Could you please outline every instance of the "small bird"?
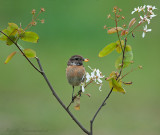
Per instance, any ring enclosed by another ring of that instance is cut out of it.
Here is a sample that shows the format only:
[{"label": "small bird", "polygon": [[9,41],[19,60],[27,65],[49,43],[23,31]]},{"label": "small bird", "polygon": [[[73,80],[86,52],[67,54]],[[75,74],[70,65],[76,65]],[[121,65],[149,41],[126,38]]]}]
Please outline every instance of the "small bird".
[{"label": "small bird", "polygon": [[74,86],[78,86],[82,83],[80,82],[84,82],[85,80],[85,69],[83,65],[83,61],[88,62],[89,60],[90,59],[86,59],[79,55],[76,55],[72,56],[69,60],[67,64],[66,73],[67,78],[70,85],[72,85],[73,89],[72,96],[72,102],[74,99],[73,100],[74,91]]}]

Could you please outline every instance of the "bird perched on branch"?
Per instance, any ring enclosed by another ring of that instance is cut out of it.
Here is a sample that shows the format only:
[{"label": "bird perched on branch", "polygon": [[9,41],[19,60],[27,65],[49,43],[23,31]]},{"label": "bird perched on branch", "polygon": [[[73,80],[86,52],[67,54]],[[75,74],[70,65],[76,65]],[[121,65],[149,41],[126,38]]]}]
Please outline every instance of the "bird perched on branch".
[{"label": "bird perched on branch", "polygon": [[85,69],[83,65],[83,61],[88,62],[89,60],[90,59],[86,59],[79,55],[75,55],[73,56],[69,59],[69,60],[67,64],[66,73],[67,78],[70,85],[72,85],[73,89],[72,96],[72,102],[74,99],[73,100],[74,91],[74,87],[77,86],[78,86],[82,83],[80,82],[84,82],[85,80]]}]

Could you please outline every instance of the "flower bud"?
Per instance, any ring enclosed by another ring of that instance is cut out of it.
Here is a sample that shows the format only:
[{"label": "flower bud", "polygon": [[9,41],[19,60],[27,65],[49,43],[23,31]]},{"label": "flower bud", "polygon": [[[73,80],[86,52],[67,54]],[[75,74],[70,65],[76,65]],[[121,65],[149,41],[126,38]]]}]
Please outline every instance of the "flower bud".
[{"label": "flower bud", "polygon": [[42,20],[40,20],[42,24],[45,22],[43,18]]},{"label": "flower bud", "polygon": [[43,8],[41,8],[41,12],[45,12],[45,9]]},{"label": "flower bud", "polygon": [[112,17],[111,16],[109,13],[108,18],[108,19]]},{"label": "flower bud", "polygon": [[123,24],[122,27],[125,28],[126,26],[126,24]]},{"label": "flower bud", "polygon": [[34,26],[38,23],[34,21],[30,24],[32,24],[32,26]]},{"label": "flower bud", "polygon": [[33,16],[36,12],[36,10],[34,8],[32,11]]},{"label": "flower bud", "polygon": [[124,30],[121,32],[121,36],[125,36],[124,35],[128,34],[128,30]]},{"label": "flower bud", "polygon": [[119,16],[121,15],[116,15],[117,18],[121,17]]},{"label": "flower bud", "polygon": [[116,28],[115,26],[114,28],[112,28],[108,30],[108,34],[112,34],[117,32],[118,30],[118,32],[123,30],[123,28],[119,27]]},{"label": "flower bud", "polygon": [[129,28],[135,24],[136,20],[134,17],[130,22],[129,24]]},{"label": "flower bud", "polygon": [[125,19],[124,15],[123,17],[122,15],[122,19]]},{"label": "flower bud", "polygon": [[119,8],[119,12],[121,12],[123,10]]}]

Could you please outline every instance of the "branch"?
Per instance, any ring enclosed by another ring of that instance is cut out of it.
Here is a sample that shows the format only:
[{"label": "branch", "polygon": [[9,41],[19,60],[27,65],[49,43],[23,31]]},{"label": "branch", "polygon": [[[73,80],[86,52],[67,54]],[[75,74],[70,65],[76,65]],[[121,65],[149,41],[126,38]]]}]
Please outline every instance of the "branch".
[{"label": "branch", "polygon": [[9,36],[4,33],[5,32],[0,31],[0,33],[2,33],[4,35],[13,42],[16,46],[26,59],[31,65],[34,69],[35,67],[35,71],[36,70],[40,73],[42,72],[31,62],[21,49],[17,43],[12,40]]},{"label": "branch", "polygon": [[119,34],[119,30],[118,32],[117,25],[118,27],[116,14],[115,12],[115,18],[116,28],[117,34],[120,44],[122,51],[123,52],[124,51],[122,45],[121,40]]},{"label": "branch", "polygon": [[123,53],[122,59],[122,63],[121,66],[122,64],[119,75],[117,78],[117,81],[120,76],[121,76],[124,64],[125,52],[127,40],[127,38],[125,38],[125,43]]},{"label": "branch", "polygon": [[[69,104],[67,108],[68,110],[69,108],[70,107],[73,102],[74,104],[74,100],[79,96],[81,96],[82,90],[80,89],[77,94],[77,95],[74,96],[73,99]],[[85,88],[94,81],[92,80],[83,87]]]},{"label": "branch", "polygon": [[104,105],[106,105],[105,101],[106,103],[106,101],[110,96],[112,92],[113,88],[114,87],[112,87],[109,93],[105,99],[102,103],[101,105],[95,114],[90,122],[90,135],[94,134],[93,133],[93,123],[100,110],[101,110]]},{"label": "branch", "polygon": [[41,74],[44,78],[49,87],[52,92],[52,93],[57,100],[64,109],[69,115],[73,120],[85,133],[89,135],[89,131],[86,131],[88,130],[83,127],[83,126],[74,116],[67,108],[59,97],[56,93],[49,81],[43,69],[39,59],[38,57],[35,57],[40,68],[40,70],[30,61],[21,49],[16,42],[14,42],[11,38],[1,31],[0,32],[3,34],[9,39],[13,42],[23,55],[26,59],[32,66],[33,67],[40,73],[41,73]]},{"label": "branch", "polygon": [[[110,96],[113,90],[113,87],[112,87],[109,93],[100,106],[95,114],[90,122],[90,135],[93,135],[93,124],[96,117],[104,105],[106,105],[106,102],[107,100]],[[125,38],[125,43],[123,52],[122,61],[122,65],[118,76],[116,80],[118,80],[122,73],[124,62],[125,55],[125,51],[127,40],[127,38]]]}]

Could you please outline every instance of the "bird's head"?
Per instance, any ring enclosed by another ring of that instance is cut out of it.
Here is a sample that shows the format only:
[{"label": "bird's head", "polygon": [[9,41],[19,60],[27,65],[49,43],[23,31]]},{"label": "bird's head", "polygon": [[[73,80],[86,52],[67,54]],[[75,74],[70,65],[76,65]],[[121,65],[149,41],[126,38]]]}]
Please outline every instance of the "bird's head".
[{"label": "bird's head", "polygon": [[83,56],[77,55],[73,55],[75,56],[72,56],[69,60],[67,64],[69,66],[79,66],[83,65],[83,61],[87,62],[90,60],[82,57]]}]

